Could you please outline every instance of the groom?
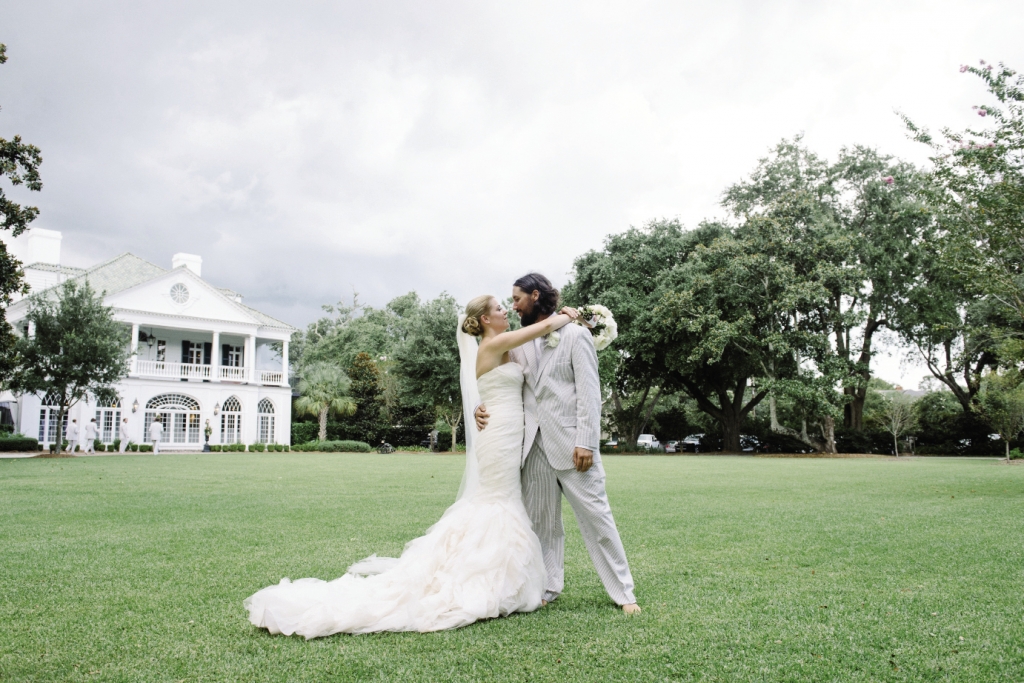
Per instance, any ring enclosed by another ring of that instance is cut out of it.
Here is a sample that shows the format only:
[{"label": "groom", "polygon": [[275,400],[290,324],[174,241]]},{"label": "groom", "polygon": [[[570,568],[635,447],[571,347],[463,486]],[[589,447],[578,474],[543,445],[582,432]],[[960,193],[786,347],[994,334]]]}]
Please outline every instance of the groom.
[{"label": "groom", "polygon": [[[601,409],[597,354],[589,331],[572,323],[550,337],[535,340],[509,352],[512,360],[522,366],[526,380],[524,386],[525,434],[521,477],[524,503],[542,547],[547,576],[543,604],[555,600],[564,587],[564,529],[561,517],[561,497],[564,493],[573,509],[589,554],[609,595],[628,614],[640,613],[633,591],[633,581],[605,490],[605,474],[599,455],[600,415]],[[524,326],[549,317],[557,309],[559,294],[546,277],[533,272],[518,279],[513,285],[513,309],[518,312]],[[474,412],[478,428],[484,430],[489,416],[483,404]]]}]

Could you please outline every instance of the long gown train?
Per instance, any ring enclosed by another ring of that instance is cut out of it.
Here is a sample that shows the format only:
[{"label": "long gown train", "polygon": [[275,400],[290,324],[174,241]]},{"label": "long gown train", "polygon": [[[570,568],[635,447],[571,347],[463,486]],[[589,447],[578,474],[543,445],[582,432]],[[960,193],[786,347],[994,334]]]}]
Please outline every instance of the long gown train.
[{"label": "long gown train", "polygon": [[534,610],[540,607],[545,577],[541,548],[522,501],[519,469],[523,439],[522,370],[516,363],[504,364],[478,379],[481,400],[487,404],[491,417],[488,427],[477,436],[476,448],[480,482],[473,494],[454,503],[425,535],[409,542],[399,559],[371,557],[352,566],[347,574],[329,582],[314,578],[284,579],[278,584],[263,589],[243,601],[252,623],[273,633],[302,635],[308,639],[341,632],[362,633],[381,631],[431,631],[461,627],[479,620]]}]

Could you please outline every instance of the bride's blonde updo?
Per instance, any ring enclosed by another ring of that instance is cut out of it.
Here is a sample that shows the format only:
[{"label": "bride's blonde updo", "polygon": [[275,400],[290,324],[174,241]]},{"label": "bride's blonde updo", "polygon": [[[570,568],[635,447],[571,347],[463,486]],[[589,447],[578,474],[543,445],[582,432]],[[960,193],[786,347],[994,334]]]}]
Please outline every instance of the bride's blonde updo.
[{"label": "bride's blonde updo", "polygon": [[496,299],[491,295],[481,295],[473,299],[467,304],[465,313],[466,317],[462,326],[462,331],[473,336],[481,336],[483,333],[483,323],[480,321],[482,316],[490,314],[492,306],[492,302]]}]

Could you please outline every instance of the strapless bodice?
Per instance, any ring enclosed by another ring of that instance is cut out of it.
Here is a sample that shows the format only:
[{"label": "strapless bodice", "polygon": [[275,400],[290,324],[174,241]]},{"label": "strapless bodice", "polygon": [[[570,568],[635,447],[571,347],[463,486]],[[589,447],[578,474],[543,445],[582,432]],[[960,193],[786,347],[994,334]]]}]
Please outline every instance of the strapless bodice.
[{"label": "strapless bodice", "polygon": [[521,403],[522,399],[522,387],[524,376],[521,366],[513,362],[509,362],[494,368],[478,378],[478,389],[480,394],[481,402],[491,408],[494,403],[498,402],[502,403],[508,400]]},{"label": "strapless bodice", "polygon": [[486,407],[490,417],[487,427],[477,435],[476,449],[480,480],[479,495],[489,498],[520,498],[521,492],[519,472],[524,430],[524,417],[522,393],[524,375],[521,367],[515,363],[506,363],[486,373],[477,380],[481,401]]}]

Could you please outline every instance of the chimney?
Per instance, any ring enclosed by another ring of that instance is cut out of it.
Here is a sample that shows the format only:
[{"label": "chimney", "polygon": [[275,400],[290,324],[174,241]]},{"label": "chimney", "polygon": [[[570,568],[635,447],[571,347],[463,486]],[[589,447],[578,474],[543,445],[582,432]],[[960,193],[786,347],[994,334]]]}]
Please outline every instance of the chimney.
[{"label": "chimney", "polygon": [[26,266],[35,263],[42,263],[56,265],[60,265],[60,253],[62,237],[62,232],[38,228],[32,228],[26,231],[25,257],[23,261]]},{"label": "chimney", "polygon": [[178,253],[173,255],[172,260],[172,268],[176,269],[183,266],[192,271],[196,276],[201,277],[202,261],[202,257],[198,255],[183,253]]}]

